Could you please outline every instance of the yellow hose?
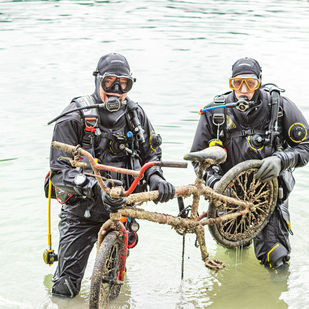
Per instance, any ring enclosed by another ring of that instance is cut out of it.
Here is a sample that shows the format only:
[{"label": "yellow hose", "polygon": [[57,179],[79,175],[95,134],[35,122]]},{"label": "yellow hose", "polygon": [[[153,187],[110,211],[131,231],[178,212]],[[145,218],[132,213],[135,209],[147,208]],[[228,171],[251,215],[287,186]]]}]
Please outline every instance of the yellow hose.
[{"label": "yellow hose", "polygon": [[52,244],[51,237],[51,199],[52,185],[51,178],[51,174],[50,172],[49,178],[49,182],[48,199],[48,244],[50,251],[51,249]]}]

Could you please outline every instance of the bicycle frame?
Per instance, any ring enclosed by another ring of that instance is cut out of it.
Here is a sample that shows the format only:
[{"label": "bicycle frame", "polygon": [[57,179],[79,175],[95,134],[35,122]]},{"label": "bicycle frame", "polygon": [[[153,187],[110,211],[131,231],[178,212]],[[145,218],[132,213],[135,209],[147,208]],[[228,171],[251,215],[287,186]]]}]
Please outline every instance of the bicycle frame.
[{"label": "bicycle frame", "polygon": [[[124,218],[133,218],[151,221],[172,226],[178,234],[183,235],[183,245],[185,233],[195,233],[200,250],[202,259],[206,267],[217,272],[226,266],[221,260],[209,258],[205,241],[204,226],[208,225],[210,233],[218,243],[228,248],[233,248],[249,244],[253,238],[260,233],[268,222],[276,206],[278,193],[278,180],[274,179],[265,183],[255,177],[256,172],[262,164],[262,160],[250,160],[239,163],[228,171],[217,184],[216,191],[204,185],[203,172],[212,165],[222,164],[226,159],[226,153],[223,148],[215,146],[193,153],[189,153],[184,156],[184,160],[198,161],[199,167],[195,183],[175,188],[175,197],[179,198],[193,197],[190,216],[188,216],[188,209],[180,210],[179,216],[146,211],[138,207],[144,202],[156,200],[158,196],[158,191],[154,191],[138,193],[132,193],[141,178],[149,166],[174,167],[182,168],[187,167],[187,163],[181,162],[171,162],[163,161],[149,162],[141,167],[140,171],[131,170],[104,165],[96,163],[90,153],[77,146],[68,145],[53,141],[52,147],[74,154],[74,158],[68,157],[58,158],[69,160],[73,167],[84,166],[88,165],[79,161],[81,156],[85,156],[89,161],[94,174],[84,173],[96,178],[101,188],[113,198],[124,197],[126,205],[115,213],[110,213],[110,218],[102,225],[98,235],[97,255],[92,274],[89,304],[91,309],[98,308],[119,296],[121,285],[124,281],[128,246],[128,233],[126,225],[122,222]],[[111,189],[106,186],[99,170],[111,171],[130,175],[135,178],[126,192],[123,187],[112,185]],[[207,213],[198,216],[199,203],[201,195],[209,202]],[[183,277],[183,262],[182,264],[182,279]]]},{"label": "bicycle frame", "polygon": [[[103,224],[100,230],[98,238],[98,248],[107,233],[111,230],[118,230],[122,235],[124,244],[127,240],[125,238],[126,232],[120,220],[122,216],[145,220],[170,225],[180,234],[189,233],[195,233],[199,244],[202,258],[207,268],[217,271],[225,267],[224,263],[216,259],[210,259],[206,247],[204,231],[204,226],[216,224],[223,221],[235,218],[255,209],[253,203],[240,200],[217,193],[212,189],[204,185],[204,181],[202,177],[203,171],[213,164],[218,164],[225,161],[226,156],[219,162],[212,157],[208,158],[206,156],[200,162],[195,184],[175,187],[175,197],[185,197],[193,196],[193,200],[191,208],[191,214],[188,218],[146,211],[135,206],[127,206],[115,213],[110,213],[110,219]],[[101,188],[113,198],[125,197],[127,204],[141,203],[158,199],[158,191],[154,191],[138,193],[132,193],[146,170],[150,166],[173,167],[182,168],[187,167],[187,162],[175,162],[163,161],[149,162],[142,166],[141,171],[136,171],[99,164],[97,164],[91,154],[84,150],[78,146],[72,146],[54,141],[51,146],[73,154],[75,159],[60,157],[70,161],[73,167],[82,166],[86,164],[78,161],[80,156],[84,156],[88,158],[96,178]],[[228,203],[240,206],[243,210],[231,214],[227,214],[217,218],[204,219],[203,216],[197,217],[198,211],[200,196],[215,203],[217,207]],[[99,170],[112,171],[132,175],[135,179],[128,190],[124,191],[123,187],[116,187],[108,188],[104,183],[100,174]],[[125,259],[126,255],[122,254],[122,258]]]}]

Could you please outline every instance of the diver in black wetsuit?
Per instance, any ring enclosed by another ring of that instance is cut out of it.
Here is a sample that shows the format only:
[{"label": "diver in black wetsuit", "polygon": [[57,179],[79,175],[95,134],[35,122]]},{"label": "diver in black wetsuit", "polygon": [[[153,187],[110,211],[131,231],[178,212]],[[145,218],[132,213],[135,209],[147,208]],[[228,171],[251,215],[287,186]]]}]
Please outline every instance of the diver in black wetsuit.
[{"label": "diver in black wetsuit", "polygon": [[[278,176],[279,183],[282,185],[283,193],[268,224],[254,240],[255,256],[265,265],[276,268],[288,261],[291,249],[288,235],[291,231],[290,218],[288,208],[288,196],[295,184],[291,169],[306,165],[309,159],[309,150],[308,123],[300,111],[292,101],[278,94],[278,109],[274,113],[272,107],[272,96],[269,90],[262,86],[262,69],[256,60],[247,57],[237,60],[232,67],[232,76],[229,82],[230,88],[234,91],[215,97],[213,102],[206,106],[205,109],[218,104],[227,104],[241,100],[246,103],[240,108],[224,108],[208,110],[202,114],[197,127],[191,150],[192,153],[214,145],[222,145],[227,150],[227,161],[219,166],[214,166],[208,169],[204,176],[207,185],[213,188],[220,179],[230,168],[243,161],[253,159],[260,159],[264,161],[257,173],[256,178],[266,182]],[[279,88],[275,87],[275,95]],[[196,169],[198,163],[194,163]]]},{"label": "diver in black wetsuit", "polygon": [[[127,94],[131,89],[135,80],[131,76],[129,64],[123,55],[112,53],[101,57],[94,73],[95,79],[95,91],[92,95],[74,98],[62,113],[64,114],[77,108],[101,104],[100,108],[85,109],[71,112],[58,119],[53,132],[53,140],[72,145],[80,145],[91,153],[102,164],[138,170],[142,165],[150,161],[159,161],[161,157],[161,136],[156,134],[146,114],[140,106],[128,98]],[[85,169],[73,168],[67,160],[57,159],[61,156],[66,158],[69,154],[51,147],[50,159],[51,177],[53,185],[56,189],[56,198],[62,204],[59,227],[60,236],[58,265],[53,278],[54,284],[52,290],[53,295],[68,297],[74,297],[79,293],[84,273],[89,255],[97,238],[98,231],[102,225],[109,217],[109,212],[120,209],[124,203],[124,198],[114,199],[101,190],[95,178],[84,175]],[[175,191],[174,186],[164,179],[162,171],[159,167],[150,167],[146,172],[135,192],[145,190],[147,183],[151,190],[159,190],[159,198],[154,202],[165,202],[174,197]],[[112,179],[128,189],[133,180],[130,176],[113,172],[102,172],[102,176]]]}]

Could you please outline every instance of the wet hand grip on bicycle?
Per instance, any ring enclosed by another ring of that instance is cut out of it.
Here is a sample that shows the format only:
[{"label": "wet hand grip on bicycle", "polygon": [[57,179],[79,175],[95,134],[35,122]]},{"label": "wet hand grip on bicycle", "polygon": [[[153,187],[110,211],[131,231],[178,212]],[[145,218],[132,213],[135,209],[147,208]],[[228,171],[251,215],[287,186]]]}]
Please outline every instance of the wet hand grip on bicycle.
[{"label": "wet hand grip on bicycle", "polygon": [[[125,203],[125,199],[123,198],[113,198],[108,194],[104,191],[101,188],[98,183],[96,183],[93,189],[94,194],[100,196],[102,200],[103,205],[106,209],[108,211],[112,213],[116,213]],[[123,185],[121,181],[112,179],[110,180],[104,181],[107,187],[111,188],[113,183],[116,186],[121,186]]]},{"label": "wet hand grip on bicycle", "polygon": [[174,197],[175,193],[175,187],[170,183],[166,181],[158,175],[154,174],[150,176],[149,183],[150,191],[156,190],[160,191],[159,192],[158,198],[153,202],[155,203],[162,202],[160,203],[166,202]]}]

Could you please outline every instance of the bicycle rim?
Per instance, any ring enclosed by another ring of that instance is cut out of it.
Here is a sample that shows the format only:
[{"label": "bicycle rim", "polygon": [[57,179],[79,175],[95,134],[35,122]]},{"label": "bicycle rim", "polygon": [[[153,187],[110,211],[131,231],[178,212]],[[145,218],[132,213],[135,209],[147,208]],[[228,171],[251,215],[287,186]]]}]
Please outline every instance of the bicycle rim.
[{"label": "bicycle rim", "polygon": [[[210,232],[216,241],[223,246],[230,248],[248,245],[251,241],[265,226],[268,222],[276,206],[278,190],[278,183],[276,178],[265,183],[260,180],[255,179],[255,174],[263,162],[259,160],[248,160],[237,165],[226,173],[219,182],[215,192],[253,203],[254,208],[247,213],[231,219],[220,222],[214,225],[209,225]],[[209,203],[208,218],[217,218],[224,215],[242,211],[245,209],[240,206],[232,204],[227,204],[218,208],[213,203]]]},{"label": "bicycle rim", "polygon": [[119,237],[119,232],[113,231],[108,234],[105,238],[100,247],[95,262],[92,275],[91,284],[89,307],[90,309],[99,308],[103,308],[113,299],[117,298],[120,292],[121,285],[117,283],[117,279],[119,270],[120,260],[120,253],[121,241]]}]

